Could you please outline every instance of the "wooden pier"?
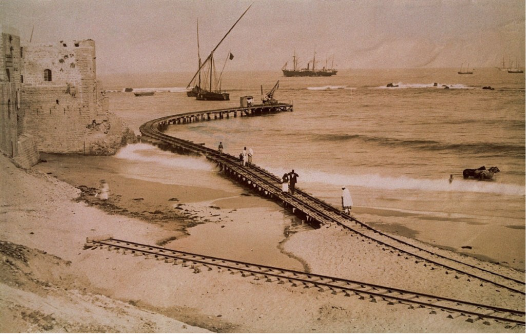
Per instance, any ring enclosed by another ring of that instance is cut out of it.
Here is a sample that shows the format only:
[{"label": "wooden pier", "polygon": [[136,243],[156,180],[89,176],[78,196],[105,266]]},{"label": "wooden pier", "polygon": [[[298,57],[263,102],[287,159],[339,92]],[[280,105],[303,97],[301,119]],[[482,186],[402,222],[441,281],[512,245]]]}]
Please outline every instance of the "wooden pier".
[{"label": "wooden pier", "polygon": [[347,214],[343,213],[340,208],[335,207],[297,188],[294,195],[281,192],[281,178],[256,165],[243,166],[240,158],[227,153],[221,153],[216,150],[194,142],[167,135],[163,132],[168,126],[198,122],[203,122],[234,117],[248,117],[265,115],[281,112],[293,112],[293,106],[289,104],[273,104],[183,113],[164,117],[147,122],[140,127],[144,141],[150,141],[163,148],[184,153],[192,153],[206,156],[210,160],[216,162],[218,166],[228,177],[263,196],[279,203],[290,210],[304,221],[314,226],[337,226],[351,233],[350,237],[363,241],[375,243],[385,251],[391,253],[395,252],[409,260],[431,267],[438,266],[467,276],[519,294],[524,295],[525,285],[523,281],[501,275],[473,265],[451,258],[435,249],[430,249],[379,231]]}]

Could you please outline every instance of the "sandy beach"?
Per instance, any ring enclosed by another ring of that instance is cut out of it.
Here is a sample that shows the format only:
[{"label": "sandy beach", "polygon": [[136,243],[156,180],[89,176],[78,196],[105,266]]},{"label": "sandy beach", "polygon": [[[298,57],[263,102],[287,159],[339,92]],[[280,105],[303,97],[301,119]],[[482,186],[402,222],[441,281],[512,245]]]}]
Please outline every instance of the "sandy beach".
[{"label": "sandy beach", "polygon": [[[110,175],[111,197],[107,204],[94,197],[94,186],[100,178],[96,173],[84,175],[82,191],[57,178],[67,178],[56,168],[43,162],[29,171],[18,169],[3,155],[0,162],[2,192],[0,196],[2,273],[0,302],[2,306],[1,330],[5,332],[75,331],[80,332],[326,332],[523,332],[525,328],[484,321],[467,322],[464,316],[425,308],[415,309],[403,304],[374,303],[356,298],[254,280],[216,270],[197,273],[186,267],[176,266],[149,259],[100,250],[84,250],[85,238],[107,235],[149,244],[182,249],[204,249],[208,240],[211,250],[218,249],[208,237],[216,234],[220,240],[230,234],[230,245],[223,244],[223,253],[213,255],[259,263],[267,263],[316,273],[341,277],[517,309],[524,309],[524,298],[477,282],[455,277],[442,268],[430,269],[384,250],[379,246],[349,235],[334,226],[315,230],[292,221],[290,235],[279,232],[284,226],[271,223],[296,219],[276,204],[249,194],[241,188],[232,187],[220,192],[215,185],[206,189],[186,186],[147,187],[147,182],[123,182],[122,176]],[[274,225],[262,239],[278,243],[275,253],[264,257],[255,238],[240,240],[236,236],[239,230],[251,228],[251,224]],[[450,257],[456,257],[523,280],[524,272],[448,252]]]}]

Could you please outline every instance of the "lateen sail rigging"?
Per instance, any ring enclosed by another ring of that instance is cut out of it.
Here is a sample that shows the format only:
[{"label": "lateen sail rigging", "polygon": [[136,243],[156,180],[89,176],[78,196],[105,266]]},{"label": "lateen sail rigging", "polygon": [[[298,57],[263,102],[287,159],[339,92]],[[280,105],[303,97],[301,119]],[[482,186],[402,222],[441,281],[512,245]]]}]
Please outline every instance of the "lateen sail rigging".
[{"label": "lateen sail rigging", "polygon": [[[214,53],[228,35],[246,13],[250,9],[252,5],[250,5],[243,13],[229,30],[210,53],[206,60],[200,64],[197,72],[195,73],[187,87],[190,87],[196,78],[197,76],[201,76],[201,72],[205,73],[205,78],[200,82],[205,82],[207,85],[200,86],[199,92],[197,92],[196,98],[199,100],[229,100],[229,93],[221,92],[220,85],[221,87],[221,81],[220,83],[222,73],[217,79],[215,86],[217,87],[213,87],[215,72]],[[228,58],[232,59],[234,57],[230,52]],[[208,67],[206,72],[204,72],[205,65]]]}]

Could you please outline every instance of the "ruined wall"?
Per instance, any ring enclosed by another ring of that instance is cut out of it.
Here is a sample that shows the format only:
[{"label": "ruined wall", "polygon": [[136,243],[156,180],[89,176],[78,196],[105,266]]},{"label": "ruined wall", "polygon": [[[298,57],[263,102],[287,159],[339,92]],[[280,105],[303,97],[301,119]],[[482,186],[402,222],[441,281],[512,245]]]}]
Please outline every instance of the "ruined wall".
[{"label": "ruined wall", "polygon": [[20,41],[19,34],[15,29],[5,26],[0,25],[0,151],[12,158],[18,154],[17,137],[23,131],[21,119],[23,118],[23,112],[20,101],[20,69],[21,65],[20,54]]},{"label": "ruined wall", "polygon": [[[96,66],[95,43],[92,39],[82,41],[62,41],[52,44],[31,44],[23,45],[22,64],[22,72],[23,80],[21,98],[24,102],[25,116],[23,126],[26,132],[35,136],[39,151],[58,153],[113,154],[121,143],[122,134],[126,128],[108,112],[108,100],[104,93],[102,86],[96,79]],[[108,147],[106,151],[100,147]]]}]

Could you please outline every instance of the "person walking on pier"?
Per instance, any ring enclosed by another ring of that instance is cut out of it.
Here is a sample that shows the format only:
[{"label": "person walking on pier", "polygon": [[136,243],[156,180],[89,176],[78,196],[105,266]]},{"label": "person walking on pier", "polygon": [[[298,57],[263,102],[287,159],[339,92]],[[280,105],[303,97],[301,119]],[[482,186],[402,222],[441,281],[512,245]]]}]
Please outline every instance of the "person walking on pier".
[{"label": "person walking on pier", "polygon": [[248,165],[251,166],[252,164],[253,155],[254,153],[252,148],[249,148],[248,153]]},{"label": "person walking on pier", "polygon": [[244,147],[242,154],[243,155],[242,160],[242,165],[245,166],[247,165],[248,156],[246,147]]},{"label": "person walking on pier", "polygon": [[290,191],[291,195],[294,195],[295,189],[295,184],[297,183],[297,179],[299,176],[293,169],[289,174],[289,183]]},{"label": "person walking on pier", "polygon": [[347,214],[351,214],[350,213],[353,203],[351,195],[349,189],[348,190],[345,186],[343,187],[342,188],[342,194],[341,199],[342,197],[342,203],[343,213]]},{"label": "person walking on pier", "polygon": [[286,195],[288,193],[289,189],[289,177],[288,173],[285,173],[282,178],[282,193]]},{"label": "person walking on pier", "polygon": [[222,142],[220,142],[218,148],[219,153],[222,154],[223,152],[223,146]]}]

